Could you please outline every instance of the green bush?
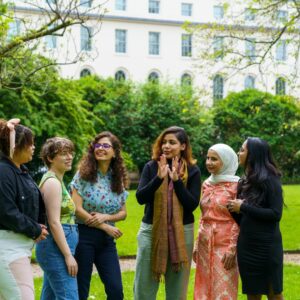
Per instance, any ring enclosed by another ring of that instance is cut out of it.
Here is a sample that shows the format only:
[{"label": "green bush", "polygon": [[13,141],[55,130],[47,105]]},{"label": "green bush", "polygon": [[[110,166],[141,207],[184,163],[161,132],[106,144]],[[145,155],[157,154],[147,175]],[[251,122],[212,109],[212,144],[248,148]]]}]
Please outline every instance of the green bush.
[{"label": "green bush", "polygon": [[228,143],[237,151],[247,137],[256,136],[267,140],[271,146],[274,157],[278,164],[284,175],[290,178],[296,177],[300,170],[300,161],[296,159],[296,154],[300,148],[300,107],[298,102],[290,96],[276,96],[255,90],[246,90],[239,93],[231,93],[223,100],[216,103],[213,109],[214,117],[214,123],[217,128],[217,134],[216,136],[218,141]]}]

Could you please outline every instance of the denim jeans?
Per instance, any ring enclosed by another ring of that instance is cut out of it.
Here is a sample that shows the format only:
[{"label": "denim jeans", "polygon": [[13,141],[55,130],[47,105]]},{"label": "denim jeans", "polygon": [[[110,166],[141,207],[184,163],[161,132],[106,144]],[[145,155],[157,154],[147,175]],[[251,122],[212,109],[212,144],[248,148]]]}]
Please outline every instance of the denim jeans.
[{"label": "denim jeans", "polygon": [[88,298],[93,265],[94,262],[99,275],[105,287],[105,291],[107,296],[107,300],[121,300],[124,298],[120,266],[115,243],[113,238],[108,235],[102,230],[80,224],[78,225],[79,233],[79,241],[75,256],[78,264],[78,276],[77,274],[79,295],[80,300],[85,300]]},{"label": "denim jeans", "polygon": [[[50,233],[46,240],[39,242],[36,247],[36,254],[37,260],[44,272],[43,286],[40,300],[78,300],[78,296],[77,279],[69,275],[65,261],[65,259],[53,238],[54,237]],[[72,253],[74,256],[76,247],[78,243],[78,232],[77,225],[62,224],[66,239]]]}]

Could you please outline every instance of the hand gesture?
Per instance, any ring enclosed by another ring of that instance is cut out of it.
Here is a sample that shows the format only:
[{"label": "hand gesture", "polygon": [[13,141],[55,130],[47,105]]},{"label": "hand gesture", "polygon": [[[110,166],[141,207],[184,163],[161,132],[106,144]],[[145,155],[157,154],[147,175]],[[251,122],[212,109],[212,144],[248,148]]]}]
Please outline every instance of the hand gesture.
[{"label": "hand gesture", "polygon": [[120,238],[123,234],[119,229],[111,225],[105,224],[105,227],[100,228],[103,230],[109,235],[115,239],[116,239]]},{"label": "hand gesture", "polygon": [[160,159],[158,162],[158,172],[157,176],[162,179],[166,177],[168,173],[169,168],[166,157],[164,156],[166,155],[162,155],[161,154]]},{"label": "hand gesture", "polygon": [[179,159],[177,156],[172,159],[172,165],[171,169],[172,170],[168,169],[168,173],[170,177],[173,182],[178,180],[179,178],[178,171]]},{"label": "hand gesture", "polygon": [[225,253],[222,258],[222,260],[221,260],[223,264],[225,269],[228,270],[234,267],[236,263],[236,258],[235,254]]},{"label": "hand gesture", "polygon": [[85,223],[87,226],[91,227],[95,227],[109,220],[109,216],[108,214],[104,214],[96,212],[91,212],[91,215],[92,217],[88,219]]},{"label": "hand gesture", "polygon": [[240,211],[240,207],[244,200],[238,199],[232,199],[234,200],[229,200],[227,205],[227,209],[231,212],[234,212],[239,213]]},{"label": "hand gesture", "polygon": [[43,224],[38,224],[40,225],[42,230],[40,235],[34,240],[36,243],[41,242],[39,241],[44,240],[46,239],[48,234],[49,234],[47,230],[47,227]]},{"label": "hand gesture", "polygon": [[71,253],[66,256],[65,257],[65,261],[69,275],[73,277],[76,277],[78,270],[78,266],[76,261],[72,254]]}]

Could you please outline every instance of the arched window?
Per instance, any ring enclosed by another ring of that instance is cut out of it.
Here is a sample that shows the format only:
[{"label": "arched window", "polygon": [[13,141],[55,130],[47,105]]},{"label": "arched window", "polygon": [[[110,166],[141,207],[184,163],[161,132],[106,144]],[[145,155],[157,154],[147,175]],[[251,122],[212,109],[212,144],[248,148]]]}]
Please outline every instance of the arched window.
[{"label": "arched window", "polygon": [[148,81],[156,83],[159,82],[159,74],[156,72],[154,71],[150,73],[148,77]]},{"label": "arched window", "polygon": [[280,77],[278,78],[277,78],[275,83],[276,89],[276,95],[285,95],[286,93],[286,82],[284,78]]},{"label": "arched window", "polygon": [[80,77],[84,77],[89,76],[91,75],[91,71],[89,69],[85,68],[83,69],[82,69],[80,73]]},{"label": "arched window", "polygon": [[245,89],[251,89],[255,88],[255,78],[252,76],[250,75],[246,77],[245,80],[244,85]]},{"label": "arched window", "polygon": [[185,85],[190,86],[192,85],[192,78],[190,74],[186,73],[184,73],[181,77],[181,85]]},{"label": "arched window", "polygon": [[126,80],[126,75],[124,71],[120,70],[116,72],[115,75],[115,80],[120,80],[118,81],[125,80]]},{"label": "arched window", "polygon": [[224,83],[223,77],[220,75],[216,75],[213,80],[213,100],[218,100],[223,99],[223,95]]}]

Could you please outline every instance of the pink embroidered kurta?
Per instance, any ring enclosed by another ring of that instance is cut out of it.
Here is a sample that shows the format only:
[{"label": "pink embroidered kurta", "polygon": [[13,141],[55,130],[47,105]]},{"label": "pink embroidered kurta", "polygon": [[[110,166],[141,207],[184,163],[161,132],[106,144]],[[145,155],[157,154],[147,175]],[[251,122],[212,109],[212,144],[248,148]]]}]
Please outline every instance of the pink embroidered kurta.
[{"label": "pink embroidered kurta", "polygon": [[194,295],[194,300],[236,300],[238,289],[238,269],[237,264],[229,270],[225,270],[222,260],[225,253],[235,254],[239,228],[226,207],[228,200],[236,198],[237,182],[222,182],[215,184],[210,184],[207,180],[203,184],[203,194],[200,203],[200,207],[202,212],[202,216],[200,220],[198,237],[195,243],[194,252],[196,255],[196,269]]}]

